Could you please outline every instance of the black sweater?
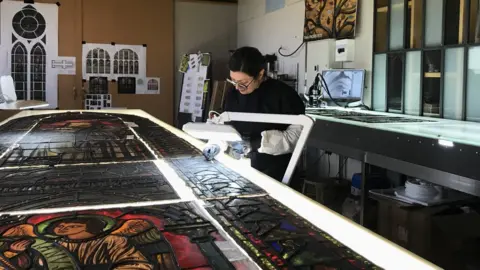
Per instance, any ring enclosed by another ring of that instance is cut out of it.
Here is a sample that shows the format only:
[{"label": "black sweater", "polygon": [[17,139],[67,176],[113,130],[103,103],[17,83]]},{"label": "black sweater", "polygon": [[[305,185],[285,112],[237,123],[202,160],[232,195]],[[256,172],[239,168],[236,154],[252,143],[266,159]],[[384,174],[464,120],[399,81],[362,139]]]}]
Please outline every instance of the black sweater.
[{"label": "black sweater", "polygon": [[[259,113],[296,115],[305,114],[305,107],[302,101],[298,95],[291,87],[280,81],[273,79],[267,79],[254,91],[251,94],[245,95],[240,94],[236,89],[231,89],[228,93],[225,104],[224,110],[232,112]],[[252,152],[250,156],[252,167],[280,181],[281,180],[291,158],[291,154],[276,156],[258,153],[258,149],[261,141],[261,132],[269,130],[277,130],[284,131],[289,125],[245,122],[231,122],[230,124],[235,127],[246,140],[250,140],[252,147]]]}]

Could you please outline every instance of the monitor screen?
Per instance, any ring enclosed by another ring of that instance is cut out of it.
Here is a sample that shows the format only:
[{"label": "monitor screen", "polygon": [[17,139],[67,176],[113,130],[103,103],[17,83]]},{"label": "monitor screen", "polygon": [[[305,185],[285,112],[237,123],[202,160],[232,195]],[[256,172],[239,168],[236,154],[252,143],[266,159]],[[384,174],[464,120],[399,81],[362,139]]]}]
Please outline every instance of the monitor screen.
[{"label": "monitor screen", "polygon": [[[331,95],[333,99],[344,100],[361,100],[363,95],[364,84],[365,70],[332,69],[330,70],[324,70],[322,73]],[[323,90],[323,95],[324,99],[330,99],[328,94],[324,88]]]}]

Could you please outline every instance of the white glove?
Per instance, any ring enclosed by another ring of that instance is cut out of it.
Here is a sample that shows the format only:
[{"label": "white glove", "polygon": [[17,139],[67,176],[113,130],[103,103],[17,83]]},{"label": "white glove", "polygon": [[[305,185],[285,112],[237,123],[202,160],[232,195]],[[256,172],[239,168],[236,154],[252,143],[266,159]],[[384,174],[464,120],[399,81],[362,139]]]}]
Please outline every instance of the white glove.
[{"label": "white glove", "polygon": [[224,124],[224,121],[220,118],[222,117],[218,116],[215,115],[211,118],[206,120],[208,121],[205,123],[212,124]]},{"label": "white glove", "polygon": [[262,136],[260,148],[258,150],[259,153],[269,154],[274,156],[292,153],[294,149],[302,131],[302,126],[296,125],[290,125],[285,131],[271,130],[265,131],[261,133]]}]

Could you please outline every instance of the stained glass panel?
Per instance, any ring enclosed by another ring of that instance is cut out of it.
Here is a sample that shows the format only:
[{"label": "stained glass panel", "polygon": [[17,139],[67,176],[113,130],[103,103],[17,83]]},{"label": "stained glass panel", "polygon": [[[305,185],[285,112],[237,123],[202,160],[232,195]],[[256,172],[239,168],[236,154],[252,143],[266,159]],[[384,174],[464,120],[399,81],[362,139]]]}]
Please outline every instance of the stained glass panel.
[{"label": "stained glass panel", "polygon": [[226,230],[257,262],[263,269],[380,269],[337,241],[329,235],[315,227],[270,197],[256,197],[254,198],[234,198],[209,201],[212,205],[207,209],[220,223]]},{"label": "stained glass panel", "polygon": [[9,269],[165,269],[169,270],[188,269],[255,269],[254,265],[234,246],[223,238],[216,228],[200,214],[192,203],[181,203],[177,204],[137,208],[113,209],[25,216],[0,216],[0,266]]},{"label": "stained glass panel", "polygon": [[229,169],[217,161],[208,161],[202,157],[192,158],[175,159],[169,160],[169,162],[181,178],[186,182],[188,186],[192,188],[197,197],[203,199],[226,198],[234,196],[248,196],[264,194],[266,192],[237,173]]},{"label": "stained glass panel", "polygon": [[54,167],[7,169],[0,171],[0,212],[14,211],[87,205],[112,204],[134,202],[167,200],[179,198],[166,179],[152,162],[138,162],[136,163],[129,163],[86,165]]},{"label": "stained glass panel", "polygon": [[116,115],[124,121],[134,123],[135,127],[133,128],[144,141],[151,146],[157,156],[162,158],[179,158],[203,156],[204,155],[195,147],[186,141],[170,132],[166,129],[145,118],[131,115]]},{"label": "stained glass panel", "polygon": [[132,161],[154,159],[153,155],[125,124],[117,117],[113,117],[105,114],[83,113],[64,113],[45,116],[37,116],[39,123],[24,137],[18,143],[13,150],[3,157],[0,161],[1,166],[50,165],[81,163],[92,163],[116,161]]}]

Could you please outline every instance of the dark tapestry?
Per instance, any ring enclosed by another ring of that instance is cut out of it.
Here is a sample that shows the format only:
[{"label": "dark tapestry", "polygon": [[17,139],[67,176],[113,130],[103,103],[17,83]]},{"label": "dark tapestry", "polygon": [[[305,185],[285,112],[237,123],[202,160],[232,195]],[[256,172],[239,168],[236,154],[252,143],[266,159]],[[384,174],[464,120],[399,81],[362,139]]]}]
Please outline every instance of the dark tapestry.
[{"label": "dark tapestry", "polygon": [[36,209],[91,205],[113,204],[133,202],[158,201],[162,200],[179,199],[177,194],[155,165],[151,162],[143,162],[139,163],[130,163],[66,166],[35,168],[25,168],[0,170],[0,212],[17,211]]},{"label": "dark tapestry", "polygon": [[[176,204],[138,208],[114,209],[64,213],[46,214],[27,216],[0,216],[0,269],[149,269],[205,269],[251,269],[253,264],[245,257],[239,256],[240,250],[227,246],[225,240],[211,223],[200,215],[191,203]],[[237,254],[236,258],[231,254]]]},{"label": "dark tapestry", "polygon": [[304,33],[304,41],[310,41],[322,39],[329,39],[334,38],[339,39],[354,38],[357,18],[357,10],[358,0],[305,0],[305,10]]},{"label": "dark tapestry", "polygon": [[227,198],[235,196],[249,196],[266,194],[266,192],[262,189],[237,173],[229,169],[217,161],[207,161],[204,157],[196,158],[173,159],[168,161],[176,171],[179,176],[185,181],[190,188],[192,188],[196,196],[201,199]]},{"label": "dark tapestry", "polygon": [[212,205],[207,209],[220,223],[226,230],[258,263],[263,269],[298,269],[302,270],[319,269],[338,270],[353,269],[380,269],[374,265],[311,224],[274,200],[269,197],[257,197],[255,198],[235,198],[209,201]]}]

